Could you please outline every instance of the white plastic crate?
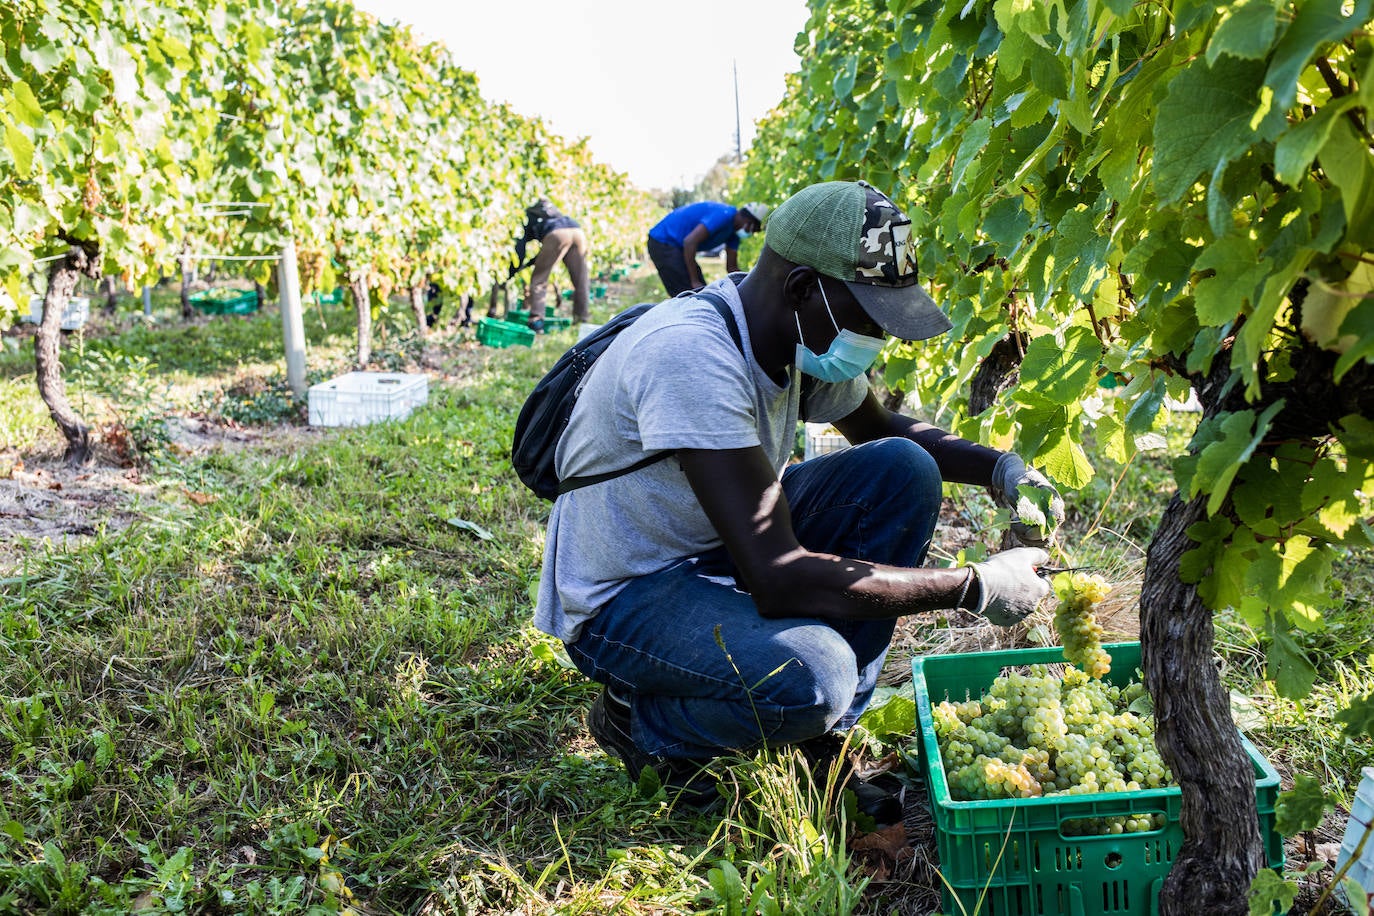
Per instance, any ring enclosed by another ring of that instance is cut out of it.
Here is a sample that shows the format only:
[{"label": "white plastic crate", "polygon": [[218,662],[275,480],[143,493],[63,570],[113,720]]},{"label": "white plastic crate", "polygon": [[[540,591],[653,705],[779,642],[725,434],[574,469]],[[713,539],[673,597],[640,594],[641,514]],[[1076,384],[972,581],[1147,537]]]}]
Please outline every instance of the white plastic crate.
[{"label": "white plastic crate", "polygon": [[405,418],[417,407],[428,402],[428,378],[422,374],[371,372],[350,372],[336,378],[310,387],[308,394],[308,421],[310,425],[331,427],[363,425],[378,421]]},{"label": "white plastic crate", "polygon": [[849,444],[842,434],[828,424],[812,423],[805,423],[804,460],[809,460],[817,456],[834,452],[847,448]]},{"label": "white plastic crate", "polygon": [[[1366,830],[1374,819],[1374,767],[1364,767],[1362,781],[1359,786],[1353,803],[1336,864],[1338,872],[1352,856]],[[1367,841],[1359,859],[1350,866],[1347,875],[1367,891],[1374,891],[1374,839]]]},{"label": "white plastic crate", "polygon": [[[61,323],[61,330],[75,330],[85,325],[89,319],[90,307],[90,297],[72,296],[68,300],[63,312]],[[43,296],[30,296],[30,313],[26,316],[22,316],[22,320],[36,324],[41,323],[44,310],[43,305]]]}]

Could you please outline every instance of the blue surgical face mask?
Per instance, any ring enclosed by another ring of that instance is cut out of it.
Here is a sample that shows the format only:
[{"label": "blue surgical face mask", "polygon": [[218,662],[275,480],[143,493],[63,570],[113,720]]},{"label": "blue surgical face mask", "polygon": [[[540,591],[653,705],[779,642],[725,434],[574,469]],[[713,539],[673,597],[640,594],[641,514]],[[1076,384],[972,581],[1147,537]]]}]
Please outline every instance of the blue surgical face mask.
[{"label": "blue surgical face mask", "polygon": [[869,369],[880,353],[885,343],[884,339],[862,335],[847,329],[839,329],[829,305],[823,286],[819,286],[828,315],[838,334],[826,352],[819,356],[805,346],[798,316],[794,315],[797,325],[799,340],[796,349],[795,361],[801,371],[824,382],[838,382],[857,378]]},{"label": "blue surgical face mask", "polygon": [[741,228],[736,230],[736,234],[739,239],[743,240],[749,237],[752,234],[746,229]]}]

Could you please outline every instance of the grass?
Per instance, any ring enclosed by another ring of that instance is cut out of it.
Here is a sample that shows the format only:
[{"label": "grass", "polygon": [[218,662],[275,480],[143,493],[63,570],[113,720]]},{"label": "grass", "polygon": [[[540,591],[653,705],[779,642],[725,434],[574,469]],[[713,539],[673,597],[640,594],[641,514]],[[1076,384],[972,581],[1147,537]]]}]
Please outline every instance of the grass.
[{"label": "grass", "polygon": [[[721,771],[736,790],[725,812],[709,817],[677,809],[659,787],[633,782],[590,741],[582,717],[596,691],[529,622],[547,509],[509,473],[505,448],[524,392],[570,338],[542,337],[533,349],[487,350],[452,332],[425,348],[404,332],[404,309],[379,349],[379,364],[403,368],[421,361],[448,380],[431,386],[431,404],[404,422],[299,436],[300,406],[282,394],[274,315],[179,323],[168,301],[151,329],[127,320],[87,339],[81,382],[88,408],[138,420],[200,411],[275,434],[263,446],[184,456],[150,435],[141,459],[164,493],[132,527],[104,530],[66,549],[36,543],[0,580],[0,911],[279,913],[912,913],[902,895],[869,887],[848,846],[857,825],[829,785],[785,753],[726,760]],[[1321,689],[1300,706],[1271,696],[1258,678],[1253,638],[1227,617],[1218,624],[1228,681],[1256,713],[1251,735],[1289,771],[1324,773],[1345,793],[1370,751],[1341,742],[1328,717],[1340,694],[1371,690],[1368,661],[1348,648],[1371,632],[1369,562],[1352,557],[1336,630],[1312,640],[1323,673]],[[1069,536],[1078,557],[1129,581],[1169,487],[1161,465],[1143,459],[1112,494],[1094,489],[1070,498]],[[53,447],[21,358],[0,353],[0,425],[23,454]],[[346,367],[350,342],[347,309],[309,316],[312,366],[325,375]],[[975,495],[961,505],[987,544],[995,544],[991,506]],[[651,272],[617,288],[623,304],[653,298]],[[1102,461],[1101,481],[1120,473]]]}]

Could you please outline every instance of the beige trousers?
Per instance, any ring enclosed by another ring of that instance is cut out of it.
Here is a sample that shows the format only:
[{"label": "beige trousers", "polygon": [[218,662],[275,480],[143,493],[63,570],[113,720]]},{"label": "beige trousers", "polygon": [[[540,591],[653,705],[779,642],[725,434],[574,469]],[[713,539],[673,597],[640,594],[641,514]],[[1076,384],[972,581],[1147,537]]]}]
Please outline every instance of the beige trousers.
[{"label": "beige trousers", "polygon": [[561,228],[550,231],[542,240],[533,264],[525,306],[530,313],[531,321],[544,318],[544,304],[550,275],[560,260],[565,264],[573,286],[573,318],[577,321],[587,321],[589,314],[589,278],[588,245],[584,231],[579,228]]}]

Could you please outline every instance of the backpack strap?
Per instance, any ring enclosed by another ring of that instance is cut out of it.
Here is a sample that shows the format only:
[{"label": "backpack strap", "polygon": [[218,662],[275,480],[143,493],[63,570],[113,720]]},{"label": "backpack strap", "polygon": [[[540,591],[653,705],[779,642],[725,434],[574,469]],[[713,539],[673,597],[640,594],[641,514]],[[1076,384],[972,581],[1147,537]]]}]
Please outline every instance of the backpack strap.
[{"label": "backpack strap", "polygon": [[[625,468],[599,474],[573,477],[560,480],[558,486],[558,495],[620,477],[662,461],[674,454],[676,450],[665,450],[645,457]],[[723,320],[736,348],[744,355],[744,347],[736,319],[726,300],[717,293],[704,291],[694,295],[711,303]]]}]

